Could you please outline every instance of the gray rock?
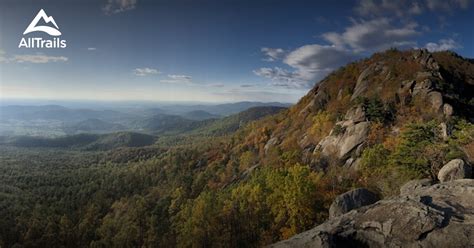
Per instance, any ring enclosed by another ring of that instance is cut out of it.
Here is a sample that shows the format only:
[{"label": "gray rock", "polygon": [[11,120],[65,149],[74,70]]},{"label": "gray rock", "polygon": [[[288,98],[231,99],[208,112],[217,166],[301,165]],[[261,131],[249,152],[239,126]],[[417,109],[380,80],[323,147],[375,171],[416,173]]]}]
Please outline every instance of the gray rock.
[{"label": "gray rock", "polygon": [[270,148],[275,146],[279,141],[277,137],[273,137],[269,139],[265,145],[264,148],[265,153],[267,153]]},{"label": "gray rock", "polygon": [[454,159],[449,162],[442,167],[438,173],[438,179],[442,182],[456,180],[456,179],[471,178],[472,174],[472,170],[471,166],[467,164],[461,159]]},{"label": "gray rock", "polygon": [[434,182],[430,179],[414,179],[416,180],[412,180],[404,184],[400,189],[400,194],[402,195],[406,195],[412,193],[413,191],[423,187],[425,187],[433,185]]},{"label": "gray rock", "polygon": [[453,114],[453,107],[449,104],[445,103],[444,105],[443,103],[443,112],[446,118],[448,118],[452,116]]},{"label": "gray rock", "polygon": [[411,101],[413,88],[415,84],[415,81],[413,80],[407,80],[402,82],[400,87],[397,92],[397,96],[399,100],[402,105],[406,105],[407,104]]},{"label": "gray rock", "polygon": [[305,115],[309,113],[310,112],[316,112],[321,109],[326,105],[329,100],[329,94],[323,89],[319,87],[318,87],[313,91],[315,91],[314,96],[308,104],[301,110],[299,114],[301,115]]},{"label": "gray rock", "polygon": [[449,139],[450,134],[450,130],[448,128],[447,124],[443,122],[442,124],[441,122],[439,126],[440,130],[441,136],[445,141]]},{"label": "gray rock", "polygon": [[337,100],[342,100],[343,92],[341,88],[338,92],[337,96]]},{"label": "gray rock", "polygon": [[474,247],[474,179],[463,179],[414,189],[410,194],[400,196],[380,201],[374,204],[357,209],[335,218],[331,219],[320,225],[310,230],[297,235],[289,239],[272,245],[271,247],[409,247],[419,247],[423,248],[434,247]]},{"label": "gray rock", "polygon": [[415,55],[414,53],[414,58],[419,61],[419,63],[429,70],[437,71],[439,70],[439,66],[437,62],[435,61],[430,52],[427,51],[422,49],[420,53]]},{"label": "gray rock", "polygon": [[331,205],[329,211],[329,218],[333,218],[348,212],[354,209],[360,208],[360,207],[372,204],[379,200],[378,196],[370,191],[364,188],[358,188],[337,196]]},{"label": "gray rock", "polygon": [[414,95],[418,95],[422,94],[423,95],[427,95],[433,88],[433,84],[431,80],[429,79],[425,79],[424,81],[418,82],[414,85],[412,94]]},{"label": "gray rock", "polygon": [[430,101],[432,109],[437,112],[441,110],[441,106],[443,105],[443,100],[441,92],[433,91],[428,93],[428,100]]},{"label": "gray rock", "polygon": [[338,158],[344,158],[355,148],[366,140],[369,130],[370,122],[360,122],[356,124],[350,121],[346,121],[343,125],[345,129],[344,133],[339,135],[330,135],[321,140],[315,150],[321,150],[322,154],[328,156],[334,155],[334,152]]},{"label": "gray rock", "polygon": [[344,167],[350,167],[354,161],[355,160],[351,157],[347,159],[344,164]]},{"label": "gray rock", "polygon": [[434,76],[432,72],[426,71],[422,71],[424,72],[417,72],[416,75],[416,79],[425,79],[431,77],[433,77]]},{"label": "gray rock", "polygon": [[351,101],[362,95],[367,89],[369,85],[369,82],[368,77],[383,70],[383,68],[382,64],[374,64],[370,65],[364,70],[362,72],[359,76],[355,87],[353,91],[353,93],[351,97]]},{"label": "gray rock", "polygon": [[369,130],[369,122],[361,122],[351,126],[347,127],[345,132],[341,139],[338,143],[339,147],[339,157],[341,158],[343,157],[363,142],[364,142],[367,137]]},{"label": "gray rock", "polygon": [[362,106],[351,107],[346,113],[345,118],[347,120],[349,120],[355,123],[361,122],[366,120],[365,112],[364,111],[362,107]]}]

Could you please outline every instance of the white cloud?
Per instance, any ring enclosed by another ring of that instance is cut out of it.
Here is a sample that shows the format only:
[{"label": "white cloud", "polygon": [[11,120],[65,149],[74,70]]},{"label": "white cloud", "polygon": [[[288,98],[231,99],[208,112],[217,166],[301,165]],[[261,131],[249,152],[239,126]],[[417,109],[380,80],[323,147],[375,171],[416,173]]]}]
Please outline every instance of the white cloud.
[{"label": "white cloud", "polygon": [[277,86],[288,88],[307,88],[312,86],[309,81],[303,80],[299,74],[295,71],[291,71],[283,69],[279,67],[270,68],[264,67],[253,71],[256,75],[270,79],[272,80],[272,85]]},{"label": "white cloud", "polygon": [[442,39],[437,43],[431,42],[426,44],[425,47],[426,48],[431,52],[442,51],[456,49],[462,47],[457,42],[452,39]]},{"label": "white cloud", "polygon": [[183,75],[178,75],[170,74],[172,75],[168,75],[168,78],[170,79],[166,79],[160,80],[160,82],[165,83],[177,83],[186,84],[190,84],[192,80],[192,78],[191,76]]},{"label": "white cloud", "polygon": [[416,29],[418,25],[415,23],[408,23],[401,27],[395,27],[388,18],[377,18],[369,21],[355,22],[341,33],[331,32],[323,34],[323,38],[336,46],[347,46],[357,52],[386,49],[393,46],[397,47],[402,46],[413,45],[416,43],[410,39],[419,34],[420,32]]},{"label": "white cloud", "polygon": [[88,47],[87,50],[90,51],[94,51],[98,49],[94,47],[93,47]]},{"label": "white cloud", "polygon": [[303,46],[291,52],[284,60],[285,63],[294,68],[297,69],[298,73],[303,80],[310,80],[314,79],[317,74],[323,71],[331,70],[345,63],[353,57],[349,52],[341,48],[334,46],[313,44]]},{"label": "white cloud", "polygon": [[64,56],[48,56],[43,54],[37,53],[39,54],[29,55],[14,55],[14,56],[10,58],[4,60],[19,63],[39,63],[60,62],[64,62],[68,61],[68,58]]},{"label": "white cloud", "polygon": [[[341,32],[328,32],[321,35],[328,45],[318,44],[305,45],[293,50],[284,50],[280,48],[273,48],[263,47],[261,51],[265,57],[265,61],[281,62],[285,65],[271,68],[265,67],[253,71],[256,75],[270,79],[273,85],[282,86],[288,88],[304,88],[312,86],[315,82],[323,77],[332,70],[360,56],[392,47],[400,48],[417,47],[416,37],[430,29],[420,26],[414,21],[412,16],[421,14],[425,12],[434,10],[436,5],[449,3],[453,8],[468,8],[470,0],[401,0],[397,1],[385,0],[360,0],[354,10],[359,15],[359,19],[351,18],[351,23]],[[444,50],[457,48],[461,46],[452,40],[440,40],[439,43],[429,43],[425,46],[431,50]]]},{"label": "white cloud", "polygon": [[151,68],[146,67],[144,68],[137,68],[133,70],[133,73],[138,76],[145,76],[157,74],[162,73],[159,70]]},{"label": "white cloud", "polygon": [[0,63],[5,62],[7,62],[7,58],[5,56],[5,52],[4,51],[0,49]]},{"label": "white cloud", "polygon": [[272,62],[281,59],[285,52],[283,49],[279,48],[271,48],[263,47],[262,49],[261,47],[261,52],[263,52],[266,57],[265,56],[264,61],[267,61]]},{"label": "white cloud", "polygon": [[138,0],[107,0],[107,1],[106,5],[101,9],[103,10],[105,14],[109,15],[111,14],[115,14],[134,9],[136,7],[137,1]]},{"label": "white cloud", "polygon": [[305,90],[284,91],[282,92],[278,91],[268,90],[237,88],[233,88],[223,91],[214,92],[213,95],[223,97],[228,101],[251,101],[272,102],[276,101],[281,102],[296,102],[303,96],[308,92]]},{"label": "white cloud", "polygon": [[426,4],[428,9],[433,10],[437,10],[452,11],[452,10],[457,8],[466,9],[468,8],[470,4],[470,0],[426,0]]},{"label": "white cloud", "polygon": [[399,17],[422,14],[425,11],[451,11],[458,8],[463,9],[468,9],[471,0],[399,0],[395,1],[391,0],[360,0],[353,10],[361,16],[395,16]]},{"label": "white cloud", "polygon": [[402,0],[393,1],[391,0],[360,0],[354,9],[356,13],[362,16],[385,16],[394,15],[400,17],[411,15],[418,15],[423,13],[423,5],[420,1]]},{"label": "white cloud", "polygon": [[191,80],[192,78],[191,76],[183,75],[168,75],[168,77],[176,80]]},{"label": "white cloud", "polygon": [[253,71],[256,75],[270,79],[271,79],[273,85],[288,88],[307,88],[312,86],[316,80],[320,79],[333,69],[346,63],[353,57],[352,53],[344,49],[334,46],[313,44],[300,47],[288,53],[288,54],[282,61],[293,70],[289,70],[278,67],[271,68],[265,67]]}]

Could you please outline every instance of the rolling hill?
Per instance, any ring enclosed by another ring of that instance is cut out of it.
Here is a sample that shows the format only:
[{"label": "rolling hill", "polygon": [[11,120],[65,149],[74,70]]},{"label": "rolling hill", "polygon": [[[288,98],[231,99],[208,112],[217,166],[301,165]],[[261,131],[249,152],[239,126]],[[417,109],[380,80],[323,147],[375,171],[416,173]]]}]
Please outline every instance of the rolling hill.
[{"label": "rolling hill", "polygon": [[108,150],[121,147],[139,147],[151,145],[155,142],[156,138],[153,136],[139,133],[129,132],[115,132],[117,133],[103,134],[82,134],[72,135],[55,138],[36,137],[28,136],[23,136],[7,138],[3,138],[3,143],[6,144],[19,147],[26,147],[59,148],[63,148],[85,150]]}]

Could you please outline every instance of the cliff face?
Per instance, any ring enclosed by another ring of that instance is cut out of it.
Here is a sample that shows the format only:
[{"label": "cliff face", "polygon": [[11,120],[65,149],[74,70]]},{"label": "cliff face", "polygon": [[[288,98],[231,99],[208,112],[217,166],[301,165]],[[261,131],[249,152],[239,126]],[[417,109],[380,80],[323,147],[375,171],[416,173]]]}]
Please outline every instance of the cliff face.
[{"label": "cliff face", "polygon": [[[396,132],[408,123],[435,120],[446,123],[456,116],[472,121],[474,117],[474,63],[451,52],[430,53],[425,50],[399,51],[392,50],[374,55],[372,57],[349,65],[334,72],[318,84],[289,111],[288,117],[291,121],[281,121],[266,145],[266,149],[287,143],[289,137],[296,137],[299,147],[304,150],[306,162],[316,164],[321,156],[337,158],[341,163],[354,166],[367,144],[367,139],[375,122],[382,123],[387,132]],[[321,115],[326,115],[326,122],[319,122]]]},{"label": "cliff face", "polygon": [[419,187],[395,197],[379,201],[375,204],[360,208],[334,218],[310,230],[297,235],[288,240],[277,243],[271,246],[276,248],[289,247],[474,247],[474,179],[460,179],[429,186]]},{"label": "cliff face", "polygon": [[[374,196],[362,189],[353,190],[337,197],[331,206],[329,220],[312,229],[275,244],[271,247],[474,247],[474,180],[466,179],[444,182],[449,179],[471,177],[474,149],[474,136],[472,125],[474,118],[474,62],[450,52],[430,53],[424,49],[403,52],[393,51],[377,54],[370,58],[347,66],[329,76],[318,85],[295,106],[292,113],[299,122],[291,125],[300,125],[300,129],[292,129],[297,136],[306,161],[317,170],[328,170],[321,161],[329,161],[325,165],[338,167],[338,182],[343,183],[344,172],[358,174],[355,185],[364,185],[387,197],[369,206],[359,207],[374,202]],[[423,165],[417,168],[429,168],[430,172],[410,174],[413,179],[422,175],[433,178],[410,182],[401,187],[401,195],[394,194],[407,179],[393,180],[401,174],[406,173],[406,168],[415,168],[414,164]],[[463,135],[453,134],[456,123],[464,120],[470,127],[462,131]],[[273,136],[284,144],[290,132],[274,132]],[[322,112],[330,116],[325,121],[331,123],[325,127],[319,121]],[[450,149],[461,151],[455,155],[465,159],[454,159],[441,168],[453,155]],[[315,121],[319,126],[319,132],[311,132]],[[441,183],[432,185],[437,176]],[[394,187],[388,191],[389,183]],[[271,141],[276,147],[279,142]]]},{"label": "cliff face", "polygon": [[[432,206],[428,199],[436,197],[427,193],[422,196],[390,198],[398,194],[400,187],[409,180],[423,178],[436,178],[441,166],[454,159],[461,159],[471,166],[473,162],[474,141],[473,108],[474,62],[448,52],[430,53],[425,50],[397,51],[389,50],[338,69],[320,82],[294,106],[277,114],[249,123],[219,145],[218,149],[212,147],[194,162],[196,171],[203,170],[205,175],[196,185],[206,185],[206,191],[189,203],[190,213],[199,212],[203,201],[216,208],[215,216],[204,216],[206,221],[214,217],[211,231],[229,229],[229,239],[242,246],[258,246],[270,244],[297,235],[289,241],[277,244],[292,246],[329,246],[350,247],[352,243],[377,247],[393,244],[411,245],[423,241],[427,246],[436,240],[436,235],[430,236],[430,232],[437,233],[451,219],[454,224],[462,218],[448,217],[449,211],[462,213],[473,202],[466,198],[458,210],[443,210],[453,199],[446,198]],[[368,194],[360,192],[347,196],[354,199],[354,204],[333,204],[343,210],[330,211],[335,196],[355,188],[364,188],[374,193],[372,200],[361,199]],[[368,207],[344,214],[348,210],[379,198],[389,199],[376,203],[373,211]],[[331,217],[342,215],[305,234],[296,235],[328,219],[328,212]],[[460,174],[453,170],[463,167],[458,163],[443,178],[451,178]],[[219,225],[223,217],[233,220],[231,226]],[[201,224],[194,227],[203,233]],[[463,231],[470,238],[467,226]],[[459,190],[468,192],[456,186],[453,191]]]}]

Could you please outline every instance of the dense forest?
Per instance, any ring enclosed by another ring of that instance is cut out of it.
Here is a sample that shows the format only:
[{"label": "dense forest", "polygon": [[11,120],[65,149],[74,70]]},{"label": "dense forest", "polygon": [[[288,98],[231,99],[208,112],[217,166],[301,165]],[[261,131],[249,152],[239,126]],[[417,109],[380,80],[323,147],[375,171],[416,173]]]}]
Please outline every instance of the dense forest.
[{"label": "dense forest", "polygon": [[[366,187],[384,197],[396,194],[403,183],[414,178],[434,177],[442,165],[453,158],[461,158],[472,164],[474,157],[474,99],[474,63],[451,52],[428,53],[424,50],[399,51],[392,49],[336,70],[318,84],[294,106],[254,121],[236,124],[234,117],[186,133],[157,136],[142,146],[104,149],[68,147],[21,146],[4,143],[0,148],[0,247],[258,247],[288,238],[326,220],[329,206],[336,195],[356,187]],[[345,137],[354,137],[354,132],[363,135],[356,144],[346,149]]]}]

